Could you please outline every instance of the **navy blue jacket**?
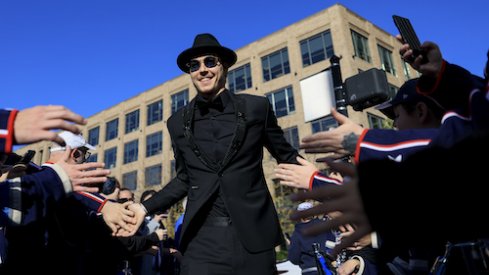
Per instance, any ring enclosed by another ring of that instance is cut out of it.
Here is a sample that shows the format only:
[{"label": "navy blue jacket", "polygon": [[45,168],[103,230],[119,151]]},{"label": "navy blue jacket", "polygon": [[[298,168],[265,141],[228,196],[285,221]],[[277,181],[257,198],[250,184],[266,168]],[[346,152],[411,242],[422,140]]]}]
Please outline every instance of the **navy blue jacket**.
[{"label": "navy blue jacket", "polygon": [[315,224],[321,222],[321,220],[316,218],[308,222],[296,224],[295,229],[291,237],[291,242],[288,251],[288,259],[294,264],[299,265],[303,269],[317,266],[316,265],[313,250],[312,244],[316,242],[320,244],[320,251],[326,252],[325,242],[328,240],[334,242],[335,238],[334,234],[330,231],[325,232],[315,236],[307,236],[302,234],[301,231],[304,228]]}]

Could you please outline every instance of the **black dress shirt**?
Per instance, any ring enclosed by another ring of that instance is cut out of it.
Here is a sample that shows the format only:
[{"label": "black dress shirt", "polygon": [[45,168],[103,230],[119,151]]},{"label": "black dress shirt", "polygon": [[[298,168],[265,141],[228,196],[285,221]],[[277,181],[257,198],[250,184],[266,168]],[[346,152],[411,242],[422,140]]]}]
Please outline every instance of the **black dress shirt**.
[{"label": "black dress shirt", "polygon": [[[221,163],[231,143],[236,125],[236,120],[234,107],[228,95],[229,91],[225,90],[216,98],[210,102],[198,95],[196,99],[196,106],[197,110],[194,112],[193,131],[196,143],[204,154],[206,154],[210,159],[216,163]],[[210,202],[209,216],[214,217],[227,217],[229,215],[223,200],[220,188],[219,187],[214,195],[215,199]]]}]

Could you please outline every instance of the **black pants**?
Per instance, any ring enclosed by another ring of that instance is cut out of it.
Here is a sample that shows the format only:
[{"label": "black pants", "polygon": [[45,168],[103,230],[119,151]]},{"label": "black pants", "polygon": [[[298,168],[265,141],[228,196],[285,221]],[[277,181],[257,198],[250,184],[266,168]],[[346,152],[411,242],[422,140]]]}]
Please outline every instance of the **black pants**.
[{"label": "black pants", "polygon": [[225,225],[221,224],[204,223],[189,243],[184,255],[180,275],[232,275],[269,275],[276,274],[276,260],[274,248],[269,250],[257,253],[250,253],[245,249],[237,237],[232,224]]}]

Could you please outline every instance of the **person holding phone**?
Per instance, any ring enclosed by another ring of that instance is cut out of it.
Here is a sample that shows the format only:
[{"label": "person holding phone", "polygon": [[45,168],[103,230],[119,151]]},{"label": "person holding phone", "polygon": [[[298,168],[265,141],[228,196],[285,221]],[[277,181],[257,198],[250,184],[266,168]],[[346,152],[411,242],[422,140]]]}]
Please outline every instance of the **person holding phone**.
[{"label": "person holding phone", "polygon": [[[345,215],[315,228],[310,228],[309,233],[327,230],[342,223],[356,223],[357,233],[343,240],[336,250],[349,246],[360,236],[374,229],[378,231],[387,247],[408,248],[414,245],[429,245],[440,241],[453,240],[475,239],[488,236],[488,224],[482,217],[486,208],[483,187],[479,178],[484,178],[485,171],[477,166],[489,151],[487,140],[489,136],[489,103],[487,75],[489,64],[489,51],[485,71],[485,80],[481,81],[462,68],[444,61],[436,43],[426,42],[421,45],[428,58],[428,63],[423,63],[419,56],[411,64],[422,73],[416,89],[419,93],[429,96],[449,112],[444,118],[438,135],[431,143],[431,147],[409,156],[405,161],[398,163],[387,160],[367,161],[360,163],[356,171],[343,165],[328,161],[328,165],[349,175],[348,183],[340,187],[330,186],[322,189],[296,195],[296,200],[313,199],[324,200],[324,204],[308,213],[297,213],[296,218],[334,210],[342,211]],[[403,58],[407,59],[413,54],[408,44],[403,44],[401,51]],[[453,221],[453,213],[464,213],[464,221]],[[416,212],[415,221],[404,218]],[[451,173],[446,171],[464,171],[464,173]],[[392,183],[392,179],[397,179],[396,185]]]}]

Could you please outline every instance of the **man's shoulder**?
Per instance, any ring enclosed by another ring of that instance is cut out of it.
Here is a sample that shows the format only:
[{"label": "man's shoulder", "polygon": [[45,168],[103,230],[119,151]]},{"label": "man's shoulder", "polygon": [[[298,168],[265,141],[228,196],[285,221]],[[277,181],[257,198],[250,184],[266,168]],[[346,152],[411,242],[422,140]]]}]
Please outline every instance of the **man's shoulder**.
[{"label": "man's shoulder", "polygon": [[250,101],[265,101],[268,99],[264,96],[260,95],[256,95],[241,93],[243,94],[235,94],[235,95],[238,99],[242,99]]},{"label": "man's shoulder", "polygon": [[244,104],[246,107],[246,109],[253,112],[261,110],[266,110],[269,103],[268,99],[264,96],[255,95],[247,94],[237,94],[236,96],[236,100],[244,102]]},{"label": "man's shoulder", "polygon": [[187,105],[181,108],[176,112],[169,117],[168,120],[168,125],[173,124],[171,123],[179,122],[183,121],[183,117],[188,107],[188,103]]}]

